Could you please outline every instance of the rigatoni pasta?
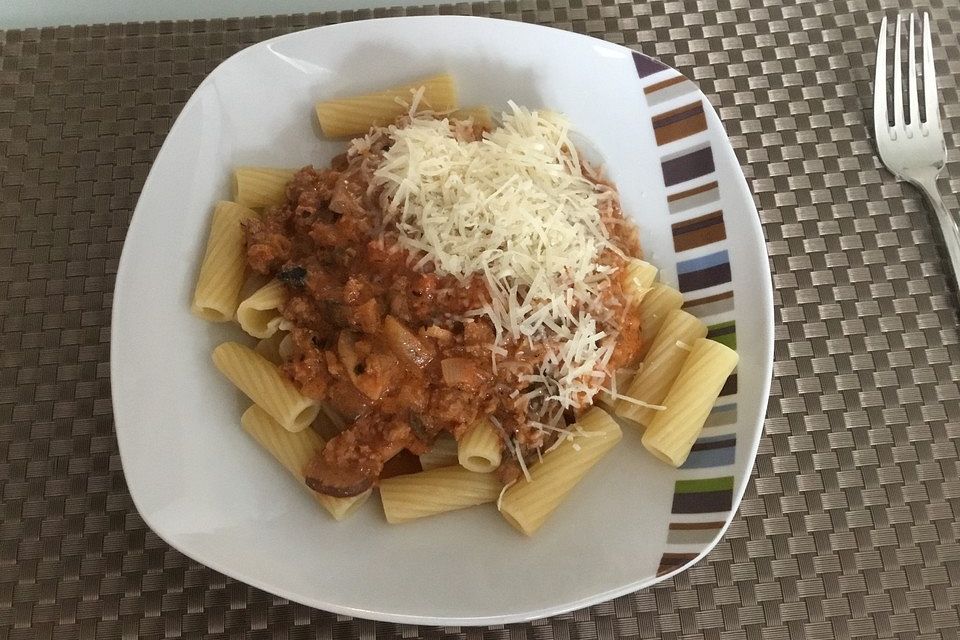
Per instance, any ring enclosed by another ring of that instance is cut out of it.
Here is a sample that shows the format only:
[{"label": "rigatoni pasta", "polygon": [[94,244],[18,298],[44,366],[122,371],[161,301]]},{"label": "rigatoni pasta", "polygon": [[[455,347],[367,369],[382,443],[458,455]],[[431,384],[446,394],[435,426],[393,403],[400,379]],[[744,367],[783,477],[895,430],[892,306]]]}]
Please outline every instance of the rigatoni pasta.
[{"label": "rigatoni pasta", "polygon": [[240,418],[244,429],[317,496],[317,500],[338,520],[359,506],[378,485],[387,522],[399,523],[495,501],[508,523],[529,536],[540,528],[564,498],[622,437],[618,423],[597,404],[648,428],[643,445],[668,464],[682,464],[731,364],[730,355],[703,341],[707,327],[681,309],[682,294],[656,280],[658,268],[642,259],[636,231],[622,213],[615,187],[578,155],[563,116],[510,104],[497,123],[486,106],[457,109],[456,88],[450,75],[439,75],[368,94],[317,102],[316,115],[325,136],[359,136],[327,167],[292,169],[245,166],[234,171],[234,203],[219,204],[194,303],[200,316],[221,321],[234,319],[257,343],[255,348],[227,341],[213,351],[214,366],[255,403]]},{"label": "rigatoni pasta", "polygon": [[469,470],[480,473],[490,473],[500,466],[502,457],[502,447],[501,440],[499,435],[489,420],[484,419],[479,421],[467,430],[458,443],[458,460],[460,465]]},{"label": "rigatoni pasta", "polygon": [[270,337],[259,340],[254,348],[255,352],[274,364],[280,365],[284,359],[280,354],[279,346],[283,339],[288,335],[281,332],[277,332]]},{"label": "rigatoni pasta", "polygon": [[426,471],[437,468],[451,466],[459,464],[458,450],[459,448],[458,442],[450,434],[441,434],[434,442],[432,447],[425,453],[419,455],[419,459],[423,470]]},{"label": "rigatoni pasta", "polygon": [[663,402],[665,409],[654,417],[643,436],[642,442],[645,448],[658,458],[677,468],[684,463],[727,379],[737,365],[739,358],[736,352],[724,345],[715,341],[702,338],[694,341],[691,351]]},{"label": "rigatoni pasta", "polygon": [[458,109],[449,115],[450,120],[472,120],[475,125],[488,130],[493,128],[494,124],[492,115],[489,108],[485,106],[471,107]]},{"label": "rigatoni pasta", "polygon": [[626,266],[625,287],[631,298],[639,304],[652,285],[657,275],[658,269],[646,261],[634,258],[628,261]]},{"label": "rigatoni pasta", "polygon": [[500,505],[501,514],[515,527],[529,536],[537,531],[565,497],[583,478],[587,473],[623,437],[617,422],[601,409],[594,407],[582,416],[576,424],[575,434],[582,432],[582,436],[564,440],[554,449],[543,455],[543,460],[534,464],[529,470],[530,480],[520,479],[506,490]]},{"label": "rigatoni pasta", "polygon": [[254,211],[230,201],[220,201],[215,207],[212,224],[193,299],[192,310],[199,317],[212,322],[225,322],[233,319],[238,303],[237,299],[244,280],[245,269],[243,221],[256,217]]},{"label": "rigatoni pasta", "polygon": [[663,325],[654,340],[640,371],[633,380],[626,391],[620,393],[628,397],[618,400],[616,407],[616,415],[644,426],[648,425],[658,411],[661,403],[674,381],[695,340],[706,336],[708,330],[702,321],[688,313],[680,310],[674,310],[668,314]]},{"label": "rigatoni pasta", "polygon": [[276,333],[283,319],[280,313],[280,306],[287,296],[284,284],[276,280],[271,280],[248,297],[240,302],[236,314],[239,325],[245,332],[254,337],[262,339],[270,337]]},{"label": "rigatoni pasta", "polygon": [[317,118],[324,135],[334,138],[366,134],[373,126],[388,124],[409,111],[416,94],[422,91],[419,97],[421,110],[425,108],[440,113],[454,111],[457,106],[456,88],[452,77],[446,73],[367,94],[318,102],[315,107]]},{"label": "rigatoni pasta", "polygon": [[282,361],[290,358],[293,352],[293,339],[290,333],[285,334],[277,345],[277,351]]},{"label": "rigatoni pasta", "polygon": [[645,295],[639,309],[642,342],[637,355],[641,361],[650,350],[652,343],[670,312],[682,308],[683,298],[681,293],[673,288],[661,283],[657,283],[652,285]]},{"label": "rigatoni pasta", "polygon": [[235,169],[233,179],[234,200],[244,206],[252,208],[261,208],[281,203],[285,197],[286,186],[292,178],[295,172],[290,169],[246,166]]},{"label": "rigatoni pasta", "polygon": [[451,466],[382,480],[380,486],[381,497],[386,518],[389,523],[400,523],[468,507],[494,502],[502,491],[502,486],[495,476],[488,473],[476,473],[459,466]]},{"label": "rigatoni pasta", "polygon": [[306,429],[316,417],[319,410],[317,403],[301,395],[292,382],[282,374],[278,367],[249,348],[234,342],[224,342],[213,350],[213,360],[217,368],[239,389],[286,429],[294,432]]},{"label": "rigatoni pasta", "polygon": [[609,389],[603,388],[595,397],[594,405],[599,405],[610,412],[614,412],[618,398],[621,394],[625,393],[634,377],[636,375],[636,371],[632,369],[620,369],[615,372]]},{"label": "rigatoni pasta", "polygon": [[294,433],[285,429],[270,416],[267,412],[257,405],[252,405],[241,415],[241,426],[250,435],[308,490],[317,502],[322,506],[337,520],[341,520],[355,511],[369,496],[371,491],[347,498],[335,498],[314,492],[307,487],[304,475],[304,469],[312,458],[324,445],[323,439],[310,428]]}]

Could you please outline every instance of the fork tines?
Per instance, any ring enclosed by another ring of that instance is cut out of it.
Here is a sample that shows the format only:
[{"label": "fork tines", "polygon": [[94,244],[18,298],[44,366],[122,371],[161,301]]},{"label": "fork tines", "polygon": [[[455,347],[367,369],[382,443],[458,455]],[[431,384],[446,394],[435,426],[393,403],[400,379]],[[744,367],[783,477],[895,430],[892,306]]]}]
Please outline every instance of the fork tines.
[{"label": "fork tines", "polygon": [[927,135],[929,125],[939,129],[939,117],[929,13],[923,13],[922,38],[922,67],[924,102],[923,117],[921,118],[917,80],[916,52],[915,39],[917,15],[911,11],[909,15],[909,27],[907,47],[908,53],[908,120],[903,102],[902,27],[906,17],[898,13],[896,18],[893,79],[893,124],[891,128],[887,100],[888,95],[886,66],[887,30],[888,21],[886,16],[882,19],[877,52],[874,104],[875,127],[879,131],[884,122],[890,129],[890,135],[895,139],[898,131],[917,129],[923,135]]}]

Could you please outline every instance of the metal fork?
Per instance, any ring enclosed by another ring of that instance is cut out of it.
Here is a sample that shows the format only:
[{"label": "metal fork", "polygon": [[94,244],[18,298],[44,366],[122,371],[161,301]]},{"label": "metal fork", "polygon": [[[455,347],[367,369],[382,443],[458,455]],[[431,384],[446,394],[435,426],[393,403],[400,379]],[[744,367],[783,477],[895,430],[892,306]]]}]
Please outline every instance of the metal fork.
[{"label": "metal fork", "polygon": [[910,182],[922,192],[936,213],[953,269],[953,284],[960,293],[960,216],[948,211],[937,188],[937,177],[945,163],[946,151],[938,104],[929,13],[923,14],[922,43],[922,69],[924,96],[924,120],[921,121],[917,80],[914,39],[916,15],[911,12],[909,18],[908,57],[908,113],[904,110],[902,84],[902,61],[901,57],[903,16],[898,13],[895,34],[893,92],[893,112],[894,124],[890,127],[887,106],[888,89],[886,73],[887,21],[886,15],[881,23],[876,60],[874,95],[874,129],[881,160],[896,177]]}]

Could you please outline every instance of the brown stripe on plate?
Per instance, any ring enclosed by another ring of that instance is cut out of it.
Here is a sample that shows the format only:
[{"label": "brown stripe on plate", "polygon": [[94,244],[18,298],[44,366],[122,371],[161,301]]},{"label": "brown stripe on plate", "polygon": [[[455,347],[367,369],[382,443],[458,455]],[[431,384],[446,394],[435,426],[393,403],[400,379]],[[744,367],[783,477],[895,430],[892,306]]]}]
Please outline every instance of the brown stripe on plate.
[{"label": "brown stripe on plate", "polygon": [[705,522],[675,522],[669,524],[669,530],[675,530],[707,529],[718,529],[722,527],[724,523],[721,521],[709,521]]},{"label": "brown stripe on plate", "polygon": [[712,541],[725,523],[721,521],[710,521],[708,522],[696,522],[670,523],[669,528],[667,542],[669,544],[707,544]]},{"label": "brown stripe on plate", "polygon": [[698,100],[695,102],[656,116],[652,119],[657,144],[662,145],[670,143],[706,130],[707,126],[702,101]]},{"label": "brown stripe on plate", "polygon": [[681,75],[677,76],[650,86],[645,89],[646,99],[649,106],[653,107],[695,92],[696,92],[696,86]]},{"label": "brown stripe on plate", "polygon": [[647,86],[644,90],[645,94],[649,96],[651,94],[683,82],[687,79],[682,75],[676,75],[678,76]]},{"label": "brown stripe on plate", "polygon": [[721,293],[700,298],[685,301],[683,305],[684,310],[699,318],[703,318],[715,316],[732,311],[734,307],[733,291],[727,291]]},{"label": "brown stripe on plate", "polygon": [[696,553],[664,553],[661,559],[657,572],[657,577],[673,571],[687,564],[695,559],[697,555]]},{"label": "brown stripe on plate", "polygon": [[718,210],[708,214],[673,224],[672,231],[675,251],[680,252],[718,242],[726,239],[725,229],[722,211]]},{"label": "brown stripe on plate", "polygon": [[715,202],[719,201],[718,181],[713,181],[693,188],[676,193],[668,196],[668,208],[671,214],[678,213]]}]

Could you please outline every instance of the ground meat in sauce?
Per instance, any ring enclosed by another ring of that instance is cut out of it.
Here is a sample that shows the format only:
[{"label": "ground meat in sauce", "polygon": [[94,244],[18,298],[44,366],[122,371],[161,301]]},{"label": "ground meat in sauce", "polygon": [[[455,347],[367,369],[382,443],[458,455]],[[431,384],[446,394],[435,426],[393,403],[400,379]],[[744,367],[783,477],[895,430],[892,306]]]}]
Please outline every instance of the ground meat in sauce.
[{"label": "ground meat in sauce", "polygon": [[[287,287],[288,297],[280,312],[292,325],[292,354],[281,367],[305,395],[328,404],[348,421],[348,428],[331,439],[306,469],[307,483],[319,492],[340,496],[355,495],[374,485],[386,462],[405,449],[415,455],[426,452],[438,434],[445,431],[458,437],[479,418],[492,416],[507,437],[517,440],[522,454],[535,456],[535,449],[546,444],[543,430],[530,426],[522,376],[532,374],[540,356],[538,348],[527,344],[507,345],[507,356],[498,356],[495,370],[490,351],[494,330],[484,318],[464,319],[464,315],[489,301],[484,280],[479,275],[464,283],[432,272],[429,265],[416,271],[408,253],[398,247],[385,225],[375,194],[368,194],[377,148],[352,159],[338,157],[329,169],[305,168],[296,173],[286,190],[286,201],[246,225],[247,259],[252,270],[278,278]],[[621,282],[612,280],[606,300],[622,326],[612,358],[611,370],[631,363],[640,343],[636,314],[629,313]],[[625,253],[638,256],[635,233],[630,225],[617,225],[622,219],[616,200],[610,198],[601,211],[609,228]],[[507,483],[520,473],[516,462],[507,456],[499,477]],[[444,381],[443,362],[458,373],[454,385]],[[619,266],[624,259],[608,251],[601,259]]]}]

